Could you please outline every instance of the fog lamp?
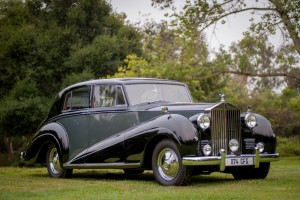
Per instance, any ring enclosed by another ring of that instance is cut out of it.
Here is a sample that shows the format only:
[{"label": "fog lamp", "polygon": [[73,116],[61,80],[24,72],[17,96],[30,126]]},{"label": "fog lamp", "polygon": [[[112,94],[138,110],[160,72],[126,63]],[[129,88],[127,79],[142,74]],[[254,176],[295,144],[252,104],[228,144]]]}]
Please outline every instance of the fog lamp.
[{"label": "fog lamp", "polygon": [[207,156],[211,154],[212,150],[211,146],[209,144],[205,144],[207,145],[204,145],[202,150],[205,156]]},{"label": "fog lamp", "polygon": [[236,152],[239,148],[239,143],[237,139],[231,139],[229,143],[229,147],[231,151],[232,152]]},{"label": "fog lamp", "polygon": [[264,150],[264,143],[260,142],[258,142],[256,146],[259,150],[259,151],[261,154]]}]

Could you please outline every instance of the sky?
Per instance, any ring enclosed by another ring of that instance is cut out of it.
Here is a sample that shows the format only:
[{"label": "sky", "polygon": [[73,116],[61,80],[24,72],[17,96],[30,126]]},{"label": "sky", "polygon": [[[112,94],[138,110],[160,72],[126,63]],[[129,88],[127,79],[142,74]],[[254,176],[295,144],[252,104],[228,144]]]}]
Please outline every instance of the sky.
[{"label": "sky", "polygon": [[[237,15],[230,16],[227,21],[224,25],[220,24],[217,25],[214,34],[213,31],[213,27],[206,31],[206,35],[208,44],[211,49],[218,49],[222,43],[227,48],[232,42],[236,42],[242,39],[243,35],[242,33],[247,30],[250,24],[249,20],[251,17],[249,13],[241,13]],[[163,19],[166,19],[163,14],[167,11],[162,11],[157,8],[151,7],[151,0],[107,0],[112,6],[114,11],[119,12],[123,12],[127,15],[127,19],[134,23],[141,21],[142,22],[147,20],[145,19],[152,19],[158,22]],[[276,43],[278,40],[278,36],[273,36],[275,37],[270,39],[272,43]],[[184,4],[184,0],[176,0],[179,2],[179,6]]]}]

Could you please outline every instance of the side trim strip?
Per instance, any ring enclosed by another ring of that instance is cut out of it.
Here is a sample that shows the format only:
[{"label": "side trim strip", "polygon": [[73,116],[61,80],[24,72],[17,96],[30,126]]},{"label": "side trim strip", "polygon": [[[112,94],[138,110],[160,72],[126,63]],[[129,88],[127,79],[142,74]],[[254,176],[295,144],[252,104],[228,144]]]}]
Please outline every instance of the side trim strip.
[{"label": "side trim strip", "polygon": [[63,166],[64,168],[77,169],[116,169],[137,168],[141,166],[141,164],[139,163],[126,163],[120,162],[122,163],[95,163],[77,164],[64,164]]}]

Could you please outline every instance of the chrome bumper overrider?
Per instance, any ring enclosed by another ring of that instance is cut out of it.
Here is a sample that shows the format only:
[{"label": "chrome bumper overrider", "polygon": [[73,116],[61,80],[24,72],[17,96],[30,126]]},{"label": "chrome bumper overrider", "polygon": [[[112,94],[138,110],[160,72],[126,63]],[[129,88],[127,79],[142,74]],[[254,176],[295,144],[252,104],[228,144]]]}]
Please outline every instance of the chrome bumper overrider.
[{"label": "chrome bumper overrider", "polygon": [[219,165],[220,167],[220,171],[225,171],[226,163],[226,158],[246,157],[253,157],[254,161],[254,166],[255,168],[259,168],[260,163],[265,162],[279,161],[279,155],[278,153],[272,154],[260,154],[258,149],[256,147],[255,149],[255,154],[245,154],[237,156],[235,155],[226,155],[225,149],[221,149],[220,154],[220,156],[216,156],[198,157],[183,157],[182,160],[183,165],[190,166],[198,166],[215,165]]}]

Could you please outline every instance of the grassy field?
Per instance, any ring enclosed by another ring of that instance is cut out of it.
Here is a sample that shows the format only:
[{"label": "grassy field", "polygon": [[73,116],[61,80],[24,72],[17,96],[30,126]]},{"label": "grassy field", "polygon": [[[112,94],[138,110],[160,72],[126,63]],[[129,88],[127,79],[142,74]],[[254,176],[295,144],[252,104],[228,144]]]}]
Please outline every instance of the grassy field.
[{"label": "grassy field", "polygon": [[0,199],[65,199],[120,199],[124,200],[129,199],[180,199],[184,200],[191,199],[278,199],[285,199],[289,200],[300,199],[300,157],[291,157],[287,158],[282,158],[280,161],[272,163],[270,172],[266,180],[244,180],[238,181],[234,180],[230,174],[214,173],[210,175],[194,176],[188,186],[180,187],[165,187],[158,185],[154,179],[152,172],[148,171],[143,174],[130,177],[126,177],[121,170],[75,170],[72,179],[57,179],[49,178],[47,174],[46,168],[20,168],[6,167],[0,168]]}]

